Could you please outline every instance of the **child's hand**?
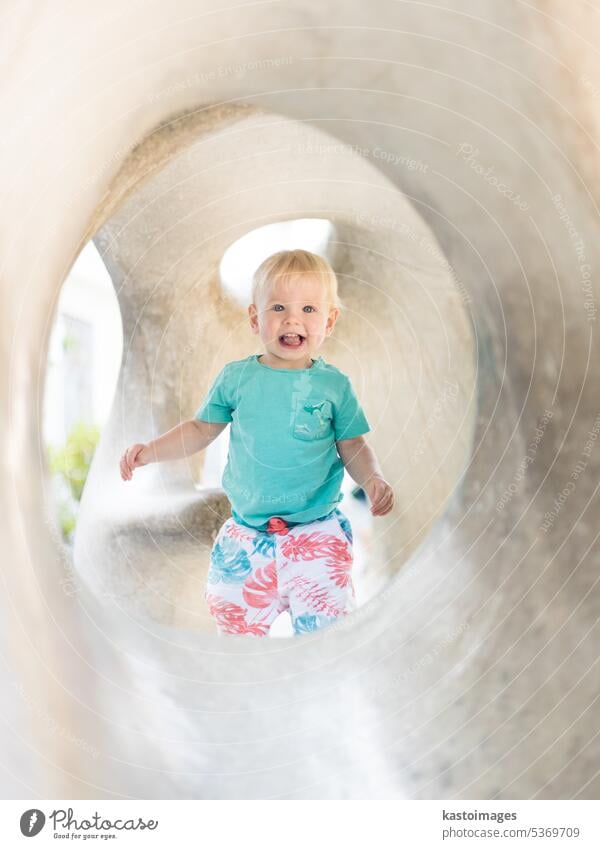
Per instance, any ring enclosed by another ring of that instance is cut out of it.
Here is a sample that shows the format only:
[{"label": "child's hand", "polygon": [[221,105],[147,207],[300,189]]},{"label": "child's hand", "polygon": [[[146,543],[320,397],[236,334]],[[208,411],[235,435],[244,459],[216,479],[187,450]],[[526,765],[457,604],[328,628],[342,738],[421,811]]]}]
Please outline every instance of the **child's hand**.
[{"label": "child's hand", "polygon": [[120,462],[120,470],[121,476],[124,481],[132,479],[133,470],[137,467],[145,465],[150,461],[142,459],[142,452],[148,446],[143,443],[136,443],[127,449],[122,456]]},{"label": "child's hand", "polygon": [[392,488],[388,482],[380,476],[374,475],[369,480],[364,486],[365,491],[367,494],[371,503],[371,512],[373,516],[386,515],[394,507],[394,493]]}]

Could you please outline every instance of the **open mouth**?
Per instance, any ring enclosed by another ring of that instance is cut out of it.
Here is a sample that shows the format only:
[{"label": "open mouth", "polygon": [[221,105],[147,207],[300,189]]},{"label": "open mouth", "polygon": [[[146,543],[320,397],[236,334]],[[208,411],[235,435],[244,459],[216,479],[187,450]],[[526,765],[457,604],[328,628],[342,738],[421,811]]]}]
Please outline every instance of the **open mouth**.
[{"label": "open mouth", "polygon": [[285,347],[292,348],[297,348],[301,347],[305,340],[305,337],[299,334],[291,333],[287,333],[289,334],[284,334],[278,337],[280,344]]}]

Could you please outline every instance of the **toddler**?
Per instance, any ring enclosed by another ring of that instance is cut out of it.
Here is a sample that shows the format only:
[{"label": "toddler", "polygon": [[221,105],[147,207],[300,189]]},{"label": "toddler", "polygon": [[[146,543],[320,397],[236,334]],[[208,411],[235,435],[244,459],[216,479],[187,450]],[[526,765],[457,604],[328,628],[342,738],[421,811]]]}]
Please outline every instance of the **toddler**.
[{"label": "toddler", "polygon": [[316,353],[332,332],[340,311],[335,272],[324,258],[300,249],[274,253],[259,266],[253,278],[252,304],[248,308],[251,331],[260,337],[265,352],[225,364],[193,418],[147,444],[136,444],[127,449],[120,460],[121,478],[129,480],[135,467],[154,461],[176,459],[206,448],[230,422],[231,426],[229,451],[222,484],[231,504],[231,515],[220,528],[212,549],[205,598],[219,634],[267,635],[272,623],[284,609],[289,611],[295,635],[319,629],[355,609],[355,596],[351,573],[353,544],[351,524],[339,508],[344,467],[367,494],[373,516],[386,515],[393,507],[395,497],[363,435],[371,429],[347,376]]}]

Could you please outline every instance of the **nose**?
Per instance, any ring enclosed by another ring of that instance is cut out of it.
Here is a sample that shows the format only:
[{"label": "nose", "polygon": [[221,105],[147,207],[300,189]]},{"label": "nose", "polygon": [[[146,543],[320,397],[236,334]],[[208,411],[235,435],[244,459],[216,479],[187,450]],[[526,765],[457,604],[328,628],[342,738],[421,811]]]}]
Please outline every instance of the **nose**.
[{"label": "nose", "polygon": [[302,327],[303,325],[302,321],[297,316],[293,315],[287,315],[283,322],[283,326],[292,330],[299,327]]}]

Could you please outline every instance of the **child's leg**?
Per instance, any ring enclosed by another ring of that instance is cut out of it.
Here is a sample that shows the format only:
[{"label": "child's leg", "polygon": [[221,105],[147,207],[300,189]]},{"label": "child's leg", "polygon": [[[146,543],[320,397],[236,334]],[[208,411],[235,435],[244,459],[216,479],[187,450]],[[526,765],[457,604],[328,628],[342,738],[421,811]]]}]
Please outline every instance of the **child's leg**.
[{"label": "child's leg", "polygon": [[275,547],[272,536],[238,524],[229,517],[220,529],[211,552],[210,567],[204,594],[210,613],[215,618],[219,634],[261,636],[267,635],[272,623],[282,610],[275,569]]},{"label": "child's leg", "polygon": [[298,634],[319,629],[356,609],[355,593],[351,575],[353,556],[352,534],[349,520],[337,509],[331,516],[326,519],[292,527],[281,539],[279,551],[281,595],[288,599],[294,632]]}]

